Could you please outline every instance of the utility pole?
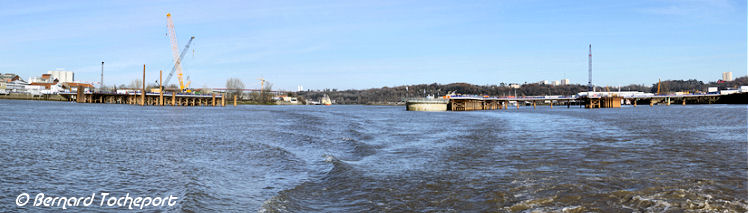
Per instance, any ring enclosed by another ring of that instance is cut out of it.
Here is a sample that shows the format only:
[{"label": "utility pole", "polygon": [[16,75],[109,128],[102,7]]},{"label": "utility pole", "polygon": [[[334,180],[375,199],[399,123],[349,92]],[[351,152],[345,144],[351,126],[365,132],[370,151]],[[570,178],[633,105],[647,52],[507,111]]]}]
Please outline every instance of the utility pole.
[{"label": "utility pole", "polygon": [[145,78],[146,66],[144,63],[143,70],[143,77],[142,84],[141,101],[141,106],[144,106],[145,104],[145,92],[146,94]]},{"label": "utility pole", "polygon": [[589,70],[588,68],[589,79],[588,83],[589,91],[594,91],[592,81],[592,44],[589,44]]}]

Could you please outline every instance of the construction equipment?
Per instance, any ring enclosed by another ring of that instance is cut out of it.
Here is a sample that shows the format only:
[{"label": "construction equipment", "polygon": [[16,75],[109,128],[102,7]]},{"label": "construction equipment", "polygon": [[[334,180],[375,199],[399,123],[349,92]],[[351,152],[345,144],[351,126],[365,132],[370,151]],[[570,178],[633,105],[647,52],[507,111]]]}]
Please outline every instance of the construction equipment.
[{"label": "construction equipment", "polygon": [[660,95],[660,94],[661,88],[660,90],[661,86],[661,81],[659,78],[657,89],[656,95]]},{"label": "construction equipment", "polygon": [[588,78],[589,76],[588,85],[589,91],[594,91],[594,88],[592,82],[592,44],[589,44],[589,61]]},{"label": "construction equipment", "polygon": [[178,44],[175,31],[173,22],[170,13],[167,13],[167,24],[168,32],[172,49],[173,57],[175,64],[173,71],[168,75],[166,83],[168,83],[175,70],[176,70],[177,75],[179,82],[180,91],[183,91],[185,88],[183,80],[183,75],[181,65],[181,60],[184,55],[189,47],[190,44],[195,37],[193,35],[182,53],[178,55]]},{"label": "construction equipment", "polygon": [[190,76],[187,76],[186,81],[187,79],[187,83],[185,85],[185,90],[187,93],[191,93],[192,91],[188,88],[190,88],[191,80],[190,81]]},{"label": "construction equipment", "polygon": [[260,91],[262,91],[264,90],[264,84],[266,81],[265,79],[261,77],[262,78],[258,78],[258,81],[259,79],[261,84]]},{"label": "construction equipment", "polygon": [[[184,48],[182,52],[179,56],[179,58],[175,61],[175,65],[173,67],[171,71],[162,85],[165,86],[167,86],[178,67],[181,67],[181,61],[184,56],[186,53],[195,37],[193,36],[192,36],[185,47]],[[182,81],[180,77],[180,90],[183,90],[184,88],[182,85]]]}]

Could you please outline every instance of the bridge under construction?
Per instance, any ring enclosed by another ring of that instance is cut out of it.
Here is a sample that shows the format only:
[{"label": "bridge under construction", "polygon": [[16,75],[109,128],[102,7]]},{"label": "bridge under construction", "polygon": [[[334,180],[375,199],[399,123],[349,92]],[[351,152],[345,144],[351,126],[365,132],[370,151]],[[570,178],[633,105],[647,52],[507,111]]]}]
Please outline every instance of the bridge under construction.
[{"label": "bridge under construction", "polygon": [[570,107],[572,105],[588,108],[620,108],[623,103],[631,103],[635,108],[638,102],[643,101],[648,102],[651,107],[657,104],[671,105],[673,103],[680,103],[685,106],[688,100],[707,99],[715,101],[722,95],[715,94],[647,95],[638,96],[634,95],[628,96],[618,96],[615,92],[608,95],[603,95],[597,94],[588,94],[573,96],[542,96],[520,97],[499,97],[465,96],[447,96],[443,98],[423,99],[411,99],[406,102],[407,111],[463,111],[486,110],[495,110],[508,109],[512,105],[519,109],[521,105],[531,106],[535,109],[539,105],[547,105],[552,109],[554,105]]}]

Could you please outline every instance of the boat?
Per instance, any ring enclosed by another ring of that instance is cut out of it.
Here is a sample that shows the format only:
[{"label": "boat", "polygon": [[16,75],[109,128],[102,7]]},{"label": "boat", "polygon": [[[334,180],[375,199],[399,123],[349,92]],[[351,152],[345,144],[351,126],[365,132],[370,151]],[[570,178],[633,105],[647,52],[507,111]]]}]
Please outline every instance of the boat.
[{"label": "boat", "polygon": [[325,95],[321,98],[320,103],[327,106],[331,105],[332,103],[328,95],[327,94],[323,94]]}]

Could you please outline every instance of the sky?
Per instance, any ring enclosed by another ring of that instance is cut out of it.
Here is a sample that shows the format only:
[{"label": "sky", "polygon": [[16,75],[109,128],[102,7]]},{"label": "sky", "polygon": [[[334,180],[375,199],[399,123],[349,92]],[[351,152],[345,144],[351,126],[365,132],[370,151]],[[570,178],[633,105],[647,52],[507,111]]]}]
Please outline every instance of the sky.
[{"label": "sky", "polygon": [[385,0],[369,1],[186,1],[10,1],[0,0],[0,73],[15,73],[25,79],[58,69],[73,71],[77,81],[99,82],[102,61],[104,61],[104,84],[127,84],[140,77],[145,63],[147,83],[157,81],[159,70],[170,71],[174,63],[167,31],[166,13],[172,13],[180,51],[192,35],[196,38],[182,63],[184,75],[191,78],[193,87],[224,88],[227,78],[240,78],[247,88],[260,88],[259,77],[273,83],[273,90],[296,90],[300,84],[306,89],[361,89],[414,84],[463,82],[482,85],[560,80],[567,77],[572,83],[588,84],[588,44],[593,46],[593,84],[601,86],[640,84],[649,85],[661,79],[695,79],[707,82],[718,80],[723,72],[733,72],[734,77],[747,75],[747,2],[738,0],[566,1],[551,0],[443,1],[436,0],[422,1]]}]

